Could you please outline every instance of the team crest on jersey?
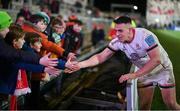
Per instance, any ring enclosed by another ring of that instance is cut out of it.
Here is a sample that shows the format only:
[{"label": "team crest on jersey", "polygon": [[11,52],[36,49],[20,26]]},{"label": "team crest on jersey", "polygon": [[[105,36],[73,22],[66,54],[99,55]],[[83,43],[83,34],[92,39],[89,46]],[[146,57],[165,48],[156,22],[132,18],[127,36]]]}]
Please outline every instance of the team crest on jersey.
[{"label": "team crest on jersey", "polygon": [[137,49],[141,49],[140,45],[137,43],[136,46]]},{"label": "team crest on jersey", "polygon": [[149,35],[149,36],[145,38],[145,42],[150,46],[154,45],[155,44],[156,44],[154,39],[152,35]]}]

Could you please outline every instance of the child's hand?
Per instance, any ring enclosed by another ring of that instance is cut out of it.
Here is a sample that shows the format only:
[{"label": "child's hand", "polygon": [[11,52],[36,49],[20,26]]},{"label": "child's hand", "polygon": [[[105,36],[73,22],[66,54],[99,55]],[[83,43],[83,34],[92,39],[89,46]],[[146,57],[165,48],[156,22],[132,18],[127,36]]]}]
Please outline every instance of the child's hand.
[{"label": "child's hand", "polygon": [[45,72],[54,76],[58,76],[61,72],[62,71],[58,69],[53,67],[45,67],[44,72]]},{"label": "child's hand", "polygon": [[75,55],[77,54],[70,52],[67,57],[67,59],[71,58],[72,62],[73,61],[77,59]]},{"label": "child's hand", "polygon": [[48,53],[48,54],[42,57],[41,58],[39,62],[40,64],[46,66],[50,67],[57,66],[58,62],[58,59],[56,58],[50,58],[48,57],[52,54],[50,53]]}]

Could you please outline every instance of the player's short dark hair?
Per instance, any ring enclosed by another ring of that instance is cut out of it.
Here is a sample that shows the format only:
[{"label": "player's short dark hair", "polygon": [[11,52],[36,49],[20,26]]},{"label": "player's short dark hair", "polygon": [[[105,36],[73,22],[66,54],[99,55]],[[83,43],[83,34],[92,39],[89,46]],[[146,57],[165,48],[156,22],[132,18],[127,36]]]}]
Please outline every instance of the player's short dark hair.
[{"label": "player's short dark hair", "polygon": [[117,24],[126,23],[131,23],[131,18],[127,16],[122,16],[115,18],[113,22]]}]

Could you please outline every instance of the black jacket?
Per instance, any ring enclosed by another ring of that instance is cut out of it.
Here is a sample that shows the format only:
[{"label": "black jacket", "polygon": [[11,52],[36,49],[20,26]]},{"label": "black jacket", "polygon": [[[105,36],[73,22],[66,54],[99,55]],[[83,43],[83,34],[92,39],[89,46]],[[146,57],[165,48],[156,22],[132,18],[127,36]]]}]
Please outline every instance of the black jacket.
[{"label": "black jacket", "polygon": [[[39,59],[41,58],[37,55],[30,52],[27,52],[20,50],[15,49],[11,46],[6,43],[4,39],[0,36],[0,93],[4,93],[6,94],[13,93],[15,87],[16,86],[17,74],[18,69],[14,67],[14,64],[16,64],[20,62],[28,63],[39,64]],[[23,64],[21,68],[25,66]],[[37,67],[38,69],[40,68],[38,67]],[[31,67],[26,67],[29,68]],[[13,85],[14,87],[12,87]]]},{"label": "black jacket", "polygon": [[64,47],[62,47],[66,50],[64,51],[69,53],[70,52],[76,53],[77,50],[82,46],[83,38],[82,34],[80,33],[76,33],[78,32],[73,31],[72,27],[68,27],[66,30],[65,34]]}]

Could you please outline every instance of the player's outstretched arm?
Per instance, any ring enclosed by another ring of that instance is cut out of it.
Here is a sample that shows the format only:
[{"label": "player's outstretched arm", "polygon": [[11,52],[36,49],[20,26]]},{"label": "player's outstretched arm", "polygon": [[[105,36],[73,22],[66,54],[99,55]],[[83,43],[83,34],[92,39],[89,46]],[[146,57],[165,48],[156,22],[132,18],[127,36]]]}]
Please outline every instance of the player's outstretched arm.
[{"label": "player's outstretched arm", "polygon": [[72,64],[77,67],[73,70],[65,69],[66,74],[67,73],[71,73],[76,71],[82,68],[92,67],[102,63],[111,57],[114,53],[114,52],[107,48],[105,49],[101,52],[95,55],[94,55],[88,59],[77,63],[78,64]]},{"label": "player's outstretched arm", "polygon": [[84,61],[79,62],[78,65],[80,68],[92,67],[102,63],[111,57],[111,56],[115,53],[112,51],[108,48],[105,49],[101,52]]}]

